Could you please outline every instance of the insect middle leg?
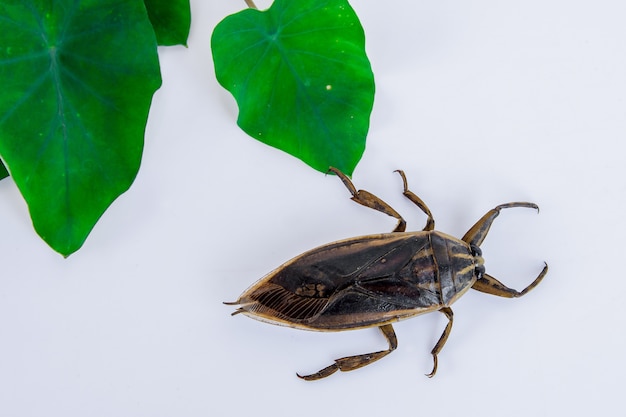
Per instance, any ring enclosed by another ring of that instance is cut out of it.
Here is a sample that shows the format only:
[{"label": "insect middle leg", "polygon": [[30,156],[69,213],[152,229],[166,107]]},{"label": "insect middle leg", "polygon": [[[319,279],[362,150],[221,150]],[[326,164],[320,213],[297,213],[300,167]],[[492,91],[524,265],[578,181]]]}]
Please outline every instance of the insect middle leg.
[{"label": "insect middle leg", "polygon": [[406,197],[412,202],[418,206],[427,216],[427,221],[423,231],[429,231],[434,230],[435,224],[434,219],[430,210],[426,204],[416,195],[408,189],[408,185],[406,177],[402,170],[396,170],[402,178],[404,190],[402,194]]},{"label": "insect middle leg", "polygon": [[431,378],[436,374],[438,365],[438,355],[443,348],[450,334],[452,328],[453,322],[453,311],[449,307],[445,307],[439,310],[439,311],[446,315],[448,322],[443,332],[438,341],[434,347],[431,352],[434,362],[432,371],[428,374],[425,375]]},{"label": "insect middle leg", "polygon": [[397,338],[394,330],[391,324],[387,324],[379,327],[379,328],[387,340],[389,347],[387,350],[364,354],[340,358],[335,360],[335,363],[313,374],[303,376],[296,374],[299,378],[309,381],[321,379],[331,375],[337,371],[351,371],[360,368],[376,361],[384,357],[397,348]]},{"label": "insect middle leg", "polygon": [[330,166],[329,170],[338,176],[352,195],[351,199],[356,202],[364,206],[368,207],[386,214],[399,220],[393,232],[404,232],[406,228],[406,221],[402,218],[400,214],[380,198],[364,190],[357,190],[350,179],[344,174],[336,168]]}]

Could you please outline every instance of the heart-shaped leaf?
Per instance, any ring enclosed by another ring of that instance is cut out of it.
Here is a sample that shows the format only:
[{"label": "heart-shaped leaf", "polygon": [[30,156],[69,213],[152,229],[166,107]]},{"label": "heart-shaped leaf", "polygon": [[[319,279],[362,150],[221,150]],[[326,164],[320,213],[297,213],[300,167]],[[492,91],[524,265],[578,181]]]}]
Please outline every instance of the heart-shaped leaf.
[{"label": "heart-shaped leaf", "polygon": [[78,250],[98,219],[115,198],[128,189],[137,174],[142,154],[144,131],[152,95],[161,83],[155,36],[142,0],[3,0],[0,4],[0,77],[2,88],[0,95],[0,154],[28,205],[35,229],[52,248],[66,256]]},{"label": "heart-shaped leaf", "polygon": [[263,142],[292,154],[319,171],[326,172],[331,165],[350,175],[363,153],[374,96],[374,82],[370,64],[365,52],[364,32],[355,13],[346,0],[276,0],[268,11],[248,9],[225,18],[215,29],[212,38],[212,47],[216,76],[220,84],[234,95],[239,107],[238,125],[249,135]]},{"label": "heart-shaped leaf", "polygon": [[191,16],[189,0],[144,0],[148,15],[155,31],[158,44],[167,46],[172,45],[186,45],[189,33],[191,20]]}]

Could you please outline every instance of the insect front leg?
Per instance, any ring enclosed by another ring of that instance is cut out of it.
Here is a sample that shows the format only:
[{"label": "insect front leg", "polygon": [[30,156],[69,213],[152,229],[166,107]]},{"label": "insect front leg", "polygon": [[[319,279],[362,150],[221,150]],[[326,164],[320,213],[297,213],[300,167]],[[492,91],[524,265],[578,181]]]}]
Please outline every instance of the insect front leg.
[{"label": "insect front leg", "polygon": [[356,202],[364,206],[368,207],[386,214],[399,220],[393,232],[404,232],[406,228],[406,221],[401,216],[401,215],[385,202],[378,197],[364,190],[357,190],[349,178],[339,170],[331,166],[328,171],[335,173],[342,181],[352,195],[351,199]]},{"label": "insect front leg", "polygon": [[380,359],[387,355],[397,348],[397,338],[394,330],[391,324],[387,324],[379,327],[379,328],[387,340],[389,347],[387,350],[353,356],[345,357],[335,360],[335,363],[313,374],[303,376],[296,374],[299,378],[309,381],[321,379],[331,375],[338,370],[345,371],[343,372],[350,371],[363,367]]},{"label": "insect front leg", "polygon": [[443,332],[438,341],[430,353],[432,354],[434,363],[432,371],[428,374],[425,375],[431,378],[436,374],[438,365],[438,355],[443,348],[450,334],[452,328],[453,322],[453,311],[449,307],[445,307],[439,310],[439,311],[446,315],[448,322]]},{"label": "insect front leg", "polygon": [[483,274],[473,285],[472,288],[478,291],[502,297],[511,298],[517,298],[524,295],[537,286],[548,272],[548,267],[546,263],[540,274],[536,277],[534,281],[521,291],[509,288],[493,277],[487,274]]},{"label": "insect front leg", "polygon": [[479,247],[482,243],[487,235],[492,224],[495,219],[499,214],[502,209],[519,207],[528,208],[539,210],[538,206],[534,203],[522,202],[513,202],[511,203],[503,204],[496,207],[488,212],[464,235],[462,240],[471,245]]}]

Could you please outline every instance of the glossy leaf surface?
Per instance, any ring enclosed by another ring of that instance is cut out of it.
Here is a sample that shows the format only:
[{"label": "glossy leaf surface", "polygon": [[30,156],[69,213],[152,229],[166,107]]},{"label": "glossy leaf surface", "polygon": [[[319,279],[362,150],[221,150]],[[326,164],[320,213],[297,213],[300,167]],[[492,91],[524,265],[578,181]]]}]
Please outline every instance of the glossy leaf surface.
[{"label": "glossy leaf surface", "polygon": [[249,135],[263,142],[292,154],[319,171],[326,172],[331,165],[350,175],[363,153],[374,96],[374,82],[370,64],[365,52],[364,32],[354,11],[345,0],[276,0],[268,11],[248,9],[228,17],[217,26],[212,37],[212,48],[217,79],[236,99],[239,109],[238,124]]},{"label": "glossy leaf surface", "polygon": [[149,17],[155,32],[158,44],[166,46],[173,45],[186,45],[189,33],[191,20],[191,14],[189,0],[144,0]]},{"label": "glossy leaf surface", "polygon": [[28,205],[35,229],[52,248],[66,256],[77,250],[82,244],[100,216],[117,197],[129,188],[137,173],[142,155],[144,130],[153,93],[161,84],[154,33],[141,0],[29,0],[11,1],[3,0],[0,5],[0,79],[3,83],[0,98],[0,154]]}]

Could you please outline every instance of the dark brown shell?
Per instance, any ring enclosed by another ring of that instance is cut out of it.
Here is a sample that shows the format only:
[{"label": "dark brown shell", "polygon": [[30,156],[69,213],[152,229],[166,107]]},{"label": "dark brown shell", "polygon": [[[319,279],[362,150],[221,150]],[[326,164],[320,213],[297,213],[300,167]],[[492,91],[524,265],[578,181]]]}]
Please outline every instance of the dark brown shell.
[{"label": "dark brown shell", "polygon": [[258,320],[304,329],[331,331],[377,326],[449,306],[476,281],[476,261],[467,243],[443,233],[434,231],[377,234],[338,241],[309,251],[287,262],[256,283],[242,294],[236,304],[241,304],[238,311]]}]

